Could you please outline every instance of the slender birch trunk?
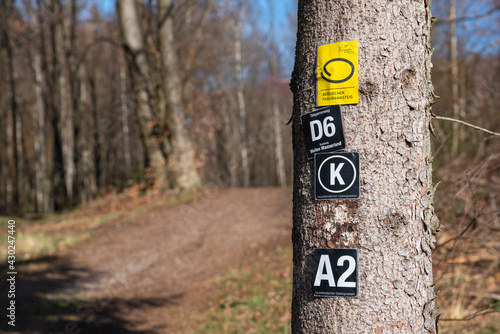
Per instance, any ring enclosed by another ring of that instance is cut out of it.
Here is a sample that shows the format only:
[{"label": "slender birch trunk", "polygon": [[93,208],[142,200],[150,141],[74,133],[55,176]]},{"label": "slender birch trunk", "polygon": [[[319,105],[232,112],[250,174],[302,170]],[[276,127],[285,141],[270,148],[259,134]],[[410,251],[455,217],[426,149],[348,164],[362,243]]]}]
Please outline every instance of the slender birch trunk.
[{"label": "slender birch trunk", "polygon": [[241,149],[240,147],[242,168],[243,174],[243,186],[247,188],[250,184],[250,173],[248,157],[248,147],[246,125],[246,107],[243,89],[242,66],[241,38],[240,31],[240,25],[239,23],[234,27],[235,35],[235,65],[236,81],[237,97],[239,117],[239,126]]}]

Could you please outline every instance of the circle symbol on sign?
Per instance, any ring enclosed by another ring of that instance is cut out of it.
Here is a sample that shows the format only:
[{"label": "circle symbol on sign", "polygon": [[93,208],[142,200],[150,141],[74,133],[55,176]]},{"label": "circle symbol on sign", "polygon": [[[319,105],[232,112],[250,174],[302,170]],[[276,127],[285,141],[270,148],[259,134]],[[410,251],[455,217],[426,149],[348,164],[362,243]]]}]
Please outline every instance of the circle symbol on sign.
[{"label": "circle symbol on sign", "polygon": [[[354,65],[350,60],[343,58],[334,58],[325,63],[323,67],[323,71],[321,74],[321,77],[326,81],[332,83],[340,83],[344,82],[348,80],[353,76],[355,68],[354,69]],[[327,66],[331,63],[333,63],[334,62],[344,62],[348,64],[351,68],[351,70],[349,74],[345,78],[337,80],[330,79],[325,77],[323,74],[323,72],[325,73],[330,77],[333,75],[327,70]]]},{"label": "circle symbol on sign", "polygon": [[[345,157],[339,155],[335,155],[328,158],[322,162],[318,170],[318,179],[321,186],[327,191],[331,193],[341,193],[347,191],[355,183],[356,177],[356,168],[353,162]],[[340,172],[344,166],[352,168],[352,180],[344,181]],[[324,182],[322,182],[327,180],[322,180],[322,175],[326,174],[330,176],[330,187],[325,186]],[[322,170],[324,166],[330,166],[330,171],[323,174]],[[331,159],[342,159],[340,163],[336,165],[335,164],[339,160],[332,162]],[[339,187],[335,184],[336,180],[339,185],[346,186],[344,187]],[[330,164],[326,164],[329,160]],[[347,166],[345,162],[348,162]]]}]

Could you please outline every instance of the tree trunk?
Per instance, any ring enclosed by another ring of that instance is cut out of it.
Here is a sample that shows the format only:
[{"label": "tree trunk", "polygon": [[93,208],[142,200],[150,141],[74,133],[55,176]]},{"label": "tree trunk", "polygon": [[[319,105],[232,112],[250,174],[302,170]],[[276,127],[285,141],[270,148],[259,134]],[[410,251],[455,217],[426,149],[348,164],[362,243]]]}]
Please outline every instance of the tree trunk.
[{"label": "tree trunk", "polygon": [[61,21],[58,22],[58,26],[56,32],[57,54],[56,54],[59,70],[57,75],[58,79],[60,113],[60,131],[62,150],[64,169],[64,179],[66,190],[66,195],[70,201],[73,197],[73,183],[76,172],[74,162],[74,136],[73,113],[73,102],[69,71],[69,60],[64,46],[65,42],[64,40],[63,9],[59,6],[61,17]]},{"label": "tree trunk", "polygon": [[127,59],[131,73],[133,88],[137,99],[136,113],[147,158],[147,165],[151,170],[151,175],[148,176],[149,182],[163,189],[168,186],[166,159],[164,153],[166,148],[161,149],[164,144],[160,127],[155,117],[152,106],[153,106],[151,86],[150,82],[151,78],[151,72],[145,52],[145,44],[136,2],[135,0],[118,0],[117,5],[121,28],[125,46],[127,53]]},{"label": "tree trunk", "polygon": [[51,76],[51,84],[49,89],[51,109],[51,128],[53,135],[53,154],[52,167],[54,199],[54,210],[60,210],[66,207],[68,203],[68,194],[66,186],[66,175],[65,156],[65,151],[67,148],[64,143],[64,139],[62,132],[64,116],[62,116],[66,111],[65,101],[63,97],[65,88],[66,82],[63,76],[61,45],[62,41],[60,20],[62,17],[60,0],[51,0],[48,4],[48,10],[57,15],[50,16],[49,26],[50,32],[51,62],[51,66],[46,68],[49,72]]},{"label": "tree trunk", "polygon": [[9,111],[10,115],[7,116],[7,149],[10,162],[10,176],[7,182],[7,196],[10,208],[10,212],[18,213],[20,202],[19,202],[22,178],[22,159],[20,149],[22,147],[19,141],[21,133],[17,133],[20,129],[21,115],[18,115],[18,107],[16,91],[15,71],[14,64],[14,47],[10,29],[11,22],[11,18],[13,14],[12,1],[5,1],[0,7],[6,14],[3,21],[2,33],[6,51],[7,79],[9,88],[8,92],[9,102]]},{"label": "tree trunk", "polygon": [[74,116],[75,112],[78,108],[78,95],[75,90],[77,80],[75,59],[76,45],[77,9],[76,0],[71,0],[70,11],[70,17],[65,20],[65,13],[63,5],[59,4],[59,9],[61,17],[59,21],[59,43],[58,48],[61,67],[60,79],[61,117],[61,133],[63,154],[63,158],[65,169],[65,182],[68,199],[71,201],[74,195],[74,182],[77,174],[75,162],[75,131]]},{"label": "tree trunk", "polygon": [[274,144],[276,163],[276,169],[278,184],[280,186],[286,186],[286,176],[284,160],[283,143],[280,122],[281,121],[279,104],[278,99],[278,90],[279,76],[277,68],[277,56],[276,44],[274,40],[274,33],[272,33],[273,38],[270,43],[269,48],[271,52],[269,61],[270,73],[272,79],[274,83],[271,93],[271,103],[273,118],[274,140]]},{"label": "tree trunk", "polygon": [[[458,58],[457,54],[458,48],[457,43],[456,20],[456,0],[451,0],[450,3],[450,58],[451,74],[452,96],[453,118],[458,119],[460,118],[459,84],[458,63]],[[460,137],[460,128],[458,123],[452,123],[452,142],[451,155],[456,156],[459,147]]]},{"label": "tree trunk", "polygon": [[[430,144],[428,131],[432,86],[430,80],[430,3],[405,0],[399,2],[373,1],[368,3],[314,0],[299,0],[296,57],[291,86],[294,97],[293,120],[294,174],[293,242],[294,246],[294,281],[292,311],[292,333],[436,333],[436,328],[431,256],[433,245],[433,233],[436,229],[432,203],[433,189],[431,178]],[[360,183],[361,195],[359,200],[321,201],[314,199],[314,165],[307,157],[299,115],[315,110],[315,79],[316,51],[319,44],[356,39],[359,43],[359,83],[360,99],[357,105],[342,106],[347,146],[350,151],[360,153]],[[312,290],[314,275],[312,251],[318,248],[359,248],[359,298],[314,298]]]},{"label": "tree trunk", "polygon": [[223,162],[225,163],[225,167],[229,174],[229,179],[228,186],[235,187],[239,185],[238,178],[238,164],[237,149],[239,146],[239,138],[236,139],[237,135],[236,131],[231,131],[233,122],[231,122],[231,114],[229,111],[230,108],[226,102],[222,102],[219,109],[221,117],[223,121],[223,126],[221,130],[223,134],[222,139],[224,150],[223,148],[224,155]]},{"label": "tree trunk", "polygon": [[193,188],[200,185],[200,179],[195,164],[195,156],[191,141],[185,127],[185,118],[182,103],[181,83],[178,72],[177,58],[175,48],[173,13],[173,5],[171,0],[158,0],[158,16],[160,51],[163,69],[162,78],[162,86],[166,101],[167,124],[169,131],[170,142],[172,149],[168,158],[169,174],[171,174],[174,188],[187,189]]},{"label": "tree trunk", "polygon": [[243,186],[247,188],[250,184],[250,172],[248,158],[248,147],[246,125],[246,107],[243,89],[242,68],[241,40],[240,29],[241,23],[237,23],[234,28],[235,34],[235,65],[237,97],[239,116],[239,123],[240,137],[241,149],[240,147],[242,169],[243,173]]},{"label": "tree trunk", "polygon": [[48,177],[46,169],[46,156],[45,123],[46,113],[43,101],[43,82],[41,66],[41,61],[39,53],[35,51],[34,60],[35,83],[36,103],[36,107],[33,113],[33,118],[34,122],[33,127],[35,130],[34,146],[35,156],[35,175],[36,209],[38,213],[44,213],[50,211],[48,194],[45,189],[46,185],[45,181]]},{"label": "tree trunk", "polygon": [[286,186],[286,177],[284,160],[283,143],[281,129],[281,120],[279,106],[276,92],[272,92],[272,97],[273,124],[274,133],[274,137],[275,141],[274,144],[276,163],[276,169],[278,185],[282,187]]},{"label": "tree trunk", "polygon": [[[95,121],[97,114],[96,106],[94,104],[96,95],[89,92],[88,81],[83,64],[78,71],[79,84],[80,88],[79,97],[80,102],[78,112],[79,123],[80,128],[79,135],[76,139],[77,143],[78,161],[78,182],[81,202],[85,202],[94,197],[98,193],[96,168],[101,161],[96,161],[97,150],[100,150],[98,130],[99,127]],[[91,95],[95,98],[91,102]]]},{"label": "tree trunk", "polygon": [[126,68],[124,65],[120,65],[120,104],[122,125],[123,141],[123,145],[125,165],[126,173],[130,173],[131,164],[130,141],[128,115],[129,114],[127,96],[127,89]]},{"label": "tree trunk", "polygon": [[[45,161],[46,177],[43,183],[44,197],[44,212],[52,212],[55,208],[55,197],[56,191],[55,189],[57,184],[55,174],[55,139],[57,136],[57,132],[53,126],[53,120],[56,110],[54,101],[55,95],[54,79],[52,73],[49,68],[49,58],[47,49],[48,43],[43,32],[47,27],[44,14],[44,10],[42,10],[42,4],[38,3],[37,21],[39,28],[39,43],[40,63],[41,95],[43,99],[43,104],[45,111],[45,115],[47,122],[44,122],[45,147]],[[52,23],[49,22],[50,27],[52,32]],[[51,7],[50,12],[55,11]]]}]

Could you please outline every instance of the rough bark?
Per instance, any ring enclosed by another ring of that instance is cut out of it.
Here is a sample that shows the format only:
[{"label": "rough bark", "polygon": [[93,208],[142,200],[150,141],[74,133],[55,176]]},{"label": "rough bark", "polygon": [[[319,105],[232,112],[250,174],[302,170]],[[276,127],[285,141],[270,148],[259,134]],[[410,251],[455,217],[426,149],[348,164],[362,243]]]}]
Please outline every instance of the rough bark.
[{"label": "rough bark", "polygon": [[[430,75],[430,2],[405,0],[398,2],[377,1],[363,2],[300,0],[298,6],[298,28],[295,66],[292,77],[291,86],[294,96],[293,124],[294,166],[294,207],[293,211],[294,277],[292,316],[292,333],[436,333],[436,328],[431,256],[436,220],[433,214],[430,148],[428,126],[432,101]],[[360,100],[357,105],[342,106],[348,151],[360,153],[361,199],[347,201],[314,201],[312,160],[307,159],[299,115],[315,109],[315,71],[316,49],[318,45],[343,40],[359,40],[359,72]],[[312,252],[316,248],[359,248],[359,298],[314,298],[312,292],[313,277]]]},{"label": "rough bark", "polygon": [[179,77],[178,68],[178,63],[175,48],[173,13],[173,4],[171,0],[158,0],[158,7],[159,39],[163,71],[162,76],[162,86],[166,101],[166,116],[170,142],[172,148],[168,160],[169,173],[172,174],[173,188],[188,189],[200,186],[200,179],[195,164],[195,158],[194,149],[185,126],[185,117],[182,104],[181,82]]}]

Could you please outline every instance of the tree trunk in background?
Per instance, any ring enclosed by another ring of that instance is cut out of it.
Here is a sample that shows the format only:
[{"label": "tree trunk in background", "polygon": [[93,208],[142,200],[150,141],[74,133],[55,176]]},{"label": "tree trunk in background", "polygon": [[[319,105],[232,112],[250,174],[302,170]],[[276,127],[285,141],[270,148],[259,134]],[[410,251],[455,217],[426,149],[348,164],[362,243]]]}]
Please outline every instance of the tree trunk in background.
[{"label": "tree trunk in background", "polygon": [[64,158],[64,152],[62,132],[62,110],[65,106],[63,96],[65,90],[60,87],[66,83],[63,77],[62,61],[60,48],[61,48],[61,31],[60,19],[62,19],[60,0],[52,0],[48,2],[48,10],[55,15],[50,16],[49,24],[51,52],[46,54],[51,61],[50,67],[45,68],[51,77],[51,84],[47,94],[50,94],[51,116],[50,114],[51,124],[51,129],[50,131],[53,135],[52,147],[53,151],[53,158],[51,171],[53,176],[54,210],[60,210],[68,205],[68,193],[66,187],[66,168]]},{"label": "tree trunk in background", "polygon": [[223,121],[223,126],[221,127],[221,131],[224,135],[222,140],[224,148],[225,155],[223,160],[226,164],[226,168],[229,174],[229,181],[227,184],[228,186],[235,187],[239,185],[238,178],[238,162],[238,152],[234,147],[239,147],[238,143],[240,142],[236,131],[231,131],[232,127],[230,108],[227,103],[223,102],[219,108],[220,114]]},{"label": "tree trunk in background", "polygon": [[[268,46],[269,57],[268,64],[273,86],[271,92],[271,105],[273,117],[274,147],[276,163],[276,170],[278,185],[281,186],[286,186],[286,173],[284,159],[283,143],[281,127],[280,106],[279,107],[278,91],[280,75],[278,68],[278,47],[276,42],[274,21],[270,21],[270,30]],[[273,4],[272,3],[268,3],[270,17],[275,17]]]},{"label": "tree trunk in background", "polygon": [[286,186],[286,174],[284,160],[283,143],[280,123],[281,121],[278,97],[278,86],[279,76],[277,68],[277,55],[276,44],[274,38],[274,33],[271,33],[273,37],[269,46],[271,52],[269,61],[270,73],[274,84],[273,85],[271,93],[271,104],[273,117],[274,143],[276,163],[276,169],[278,184],[280,186]]},{"label": "tree trunk in background", "polygon": [[193,147],[190,139],[185,127],[185,118],[182,104],[181,83],[179,77],[174,35],[173,8],[172,0],[158,0],[158,16],[160,51],[163,69],[162,78],[162,86],[166,101],[167,124],[169,132],[169,136],[171,147],[171,151],[168,158],[168,166],[169,172],[173,181],[173,187],[181,189],[190,189],[200,185],[200,179],[195,164],[195,156]]},{"label": "tree trunk in background", "polygon": [[235,36],[235,69],[236,79],[237,97],[239,116],[239,122],[240,140],[241,146],[240,150],[241,154],[241,160],[243,175],[243,186],[247,188],[250,184],[250,172],[248,158],[248,147],[246,125],[246,107],[243,89],[242,68],[241,40],[240,31],[240,22],[236,23],[234,28]]},{"label": "tree trunk in background", "polygon": [[34,149],[35,153],[35,176],[36,210],[39,213],[44,213],[50,211],[49,200],[50,195],[47,191],[46,179],[49,177],[46,170],[47,164],[46,158],[47,152],[45,134],[45,124],[46,112],[43,100],[43,80],[41,66],[41,61],[39,53],[35,51],[34,60],[35,86],[36,102],[36,107],[33,113],[33,118],[34,122],[33,127],[35,131]]},{"label": "tree trunk in background", "polygon": [[122,123],[123,145],[125,165],[128,174],[130,172],[131,166],[130,139],[129,132],[128,113],[129,115],[127,96],[127,87],[126,68],[124,65],[120,65],[120,99],[121,119]]},{"label": "tree trunk in background", "polygon": [[81,201],[85,203],[96,195],[98,191],[97,182],[96,166],[97,166],[95,157],[97,153],[95,149],[100,150],[98,131],[98,127],[94,121],[96,116],[96,106],[92,107],[91,95],[87,77],[83,66],[78,70],[79,86],[80,86],[78,115],[80,130],[80,135],[76,138],[77,142],[78,164],[78,182]]},{"label": "tree trunk in background", "polygon": [[[292,311],[292,333],[436,333],[436,327],[431,255],[435,220],[432,203],[433,191],[431,176],[431,152],[428,129],[432,87],[430,79],[430,2],[405,0],[399,2],[373,1],[367,3],[314,0],[298,0],[298,27],[295,66],[291,83],[294,98],[293,121],[294,175],[293,243],[294,247],[294,281]],[[360,153],[360,200],[332,201],[318,201],[314,199],[313,174],[313,162],[307,159],[300,115],[315,110],[315,72],[317,45],[344,40],[357,40],[359,44],[359,67],[360,99],[358,105],[342,106],[347,146],[349,151]],[[314,276],[311,253],[317,248],[359,248],[359,298],[314,298],[312,290]]]},{"label": "tree trunk in background", "polygon": [[[457,54],[458,48],[457,43],[456,20],[456,0],[450,0],[450,60],[451,74],[452,96],[453,114],[453,118],[458,119],[460,118],[459,84],[458,69],[458,58]],[[455,156],[457,155],[460,139],[460,128],[458,123],[452,123],[452,142],[451,155]]]},{"label": "tree trunk in background", "polygon": [[117,6],[121,28],[127,55],[127,59],[131,73],[133,86],[137,101],[136,112],[144,148],[146,151],[148,166],[151,170],[151,174],[148,178],[150,182],[161,188],[165,188],[168,186],[166,157],[164,153],[166,148],[161,145],[165,145],[159,125],[156,121],[152,106],[153,102],[151,99],[152,94],[149,81],[151,77],[151,71],[147,60],[143,34],[140,24],[140,20],[137,7],[136,0],[117,0]]},{"label": "tree trunk in background", "polygon": [[[48,43],[43,32],[47,29],[46,19],[42,7],[43,6],[40,2],[38,5],[37,22],[40,30],[38,51],[40,55],[41,84],[43,103],[46,120],[44,124],[46,162],[45,169],[46,167],[47,176],[44,181],[43,187],[44,191],[44,212],[52,212],[55,208],[56,183],[55,161],[55,151],[54,147],[57,134],[53,126],[53,120],[55,113],[54,96],[55,98],[53,75],[49,68],[49,58],[47,50]],[[50,28],[53,25],[49,22]]]},{"label": "tree trunk in background", "polygon": [[62,6],[58,3],[58,8],[61,19],[57,22],[55,34],[57,54],[54,55],[57,59],[59,71],[57,73],[59,93],[60,119],[59,129],[61,139],[64,179],[67,196],[71,203],[73,196],[73,186],[74,178],[76,173],[74,161],[74,136],[73,113],[73,101],[71,85],[70,66],[69,52],[65,46],[64,21],[64,15]]},{"label": "tree trunk in background", "polygon": [[272,94],[272,103],[273,122],[274,138],[274,144],[276,163],[275,162],[278,184],[278,185],[282,187],[286,185],[286,176],[284,160],[283,146],[283,142],[281,130],[281,123],[280,110],[276,91],[274,92]]},{"label": "tree trunk in background", "polygon": [[18,213],[20,202],[19,202],[22,178],[22,158],[20,150],[23,146],[19,142],[21,133],[17,133],[20,129],[21,115],[18,115],[18,106],[16,92],[16,87],[14,61],[14,47],[11,32],[11,19],[13,15],[12,1],[6,0],[1,4],[0,9],[5,13],[5,17],[3,18],[2,35],[5,45],[6,54],[7,80],[9,89],[7,93],[9,100],[9,106],[6,125],[6,148],[10,172],[6,181],[7,197],[7,212],[14,213]]},{"label": "tree trunk in background", "polygon": [[[8,176],[9,171],[8,164],[8,159],[6,149],[0,151],[0,212],[7,213],[8,211],[9,202],[7,196],[7,185],[9,177]],[[7,148],[7,144],[6,131],[0,134],[0,146]],[[5,114],[5,110],[0,107],[0,121],[2,124],[6,124],[7,117]]]}]

